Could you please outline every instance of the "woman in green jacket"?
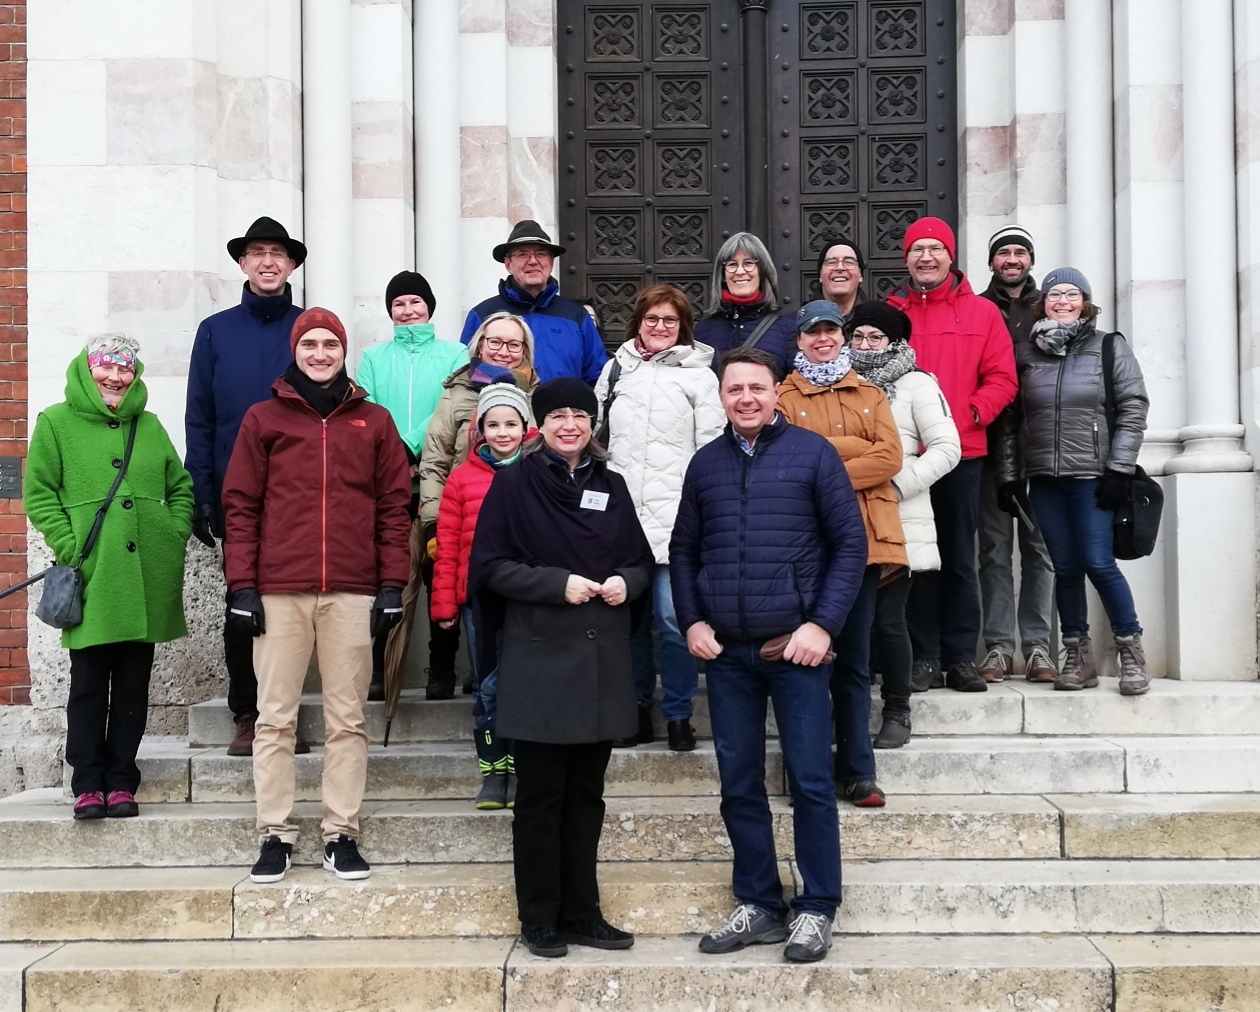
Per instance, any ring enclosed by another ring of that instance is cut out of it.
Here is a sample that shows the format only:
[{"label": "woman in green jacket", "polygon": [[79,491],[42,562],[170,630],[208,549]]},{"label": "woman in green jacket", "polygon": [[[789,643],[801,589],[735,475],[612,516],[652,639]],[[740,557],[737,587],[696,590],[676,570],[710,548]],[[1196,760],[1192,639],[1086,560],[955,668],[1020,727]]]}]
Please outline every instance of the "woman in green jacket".
[{"label": "woman in green jacket", "polygon": [[147,395],[137,342],[116,333],[95,337],[68,367],[65,400],[39,414],[29,448],[24,505],[32,524],[41,533],[59,565],[77,565],[88,532],[121,467],[132,419],[137,420],[133,454],[91,554],[83,563],[83,622],[61,635],[71,657],[65,759],[73,767],[74,819],[137,816],[135,796],[141,778],[135,759],[147,720],[148,689],[155,644],[187,635],[182,598],[186,544],[191,532],[193,504],[192,481],[157,416],[145,410]]}]

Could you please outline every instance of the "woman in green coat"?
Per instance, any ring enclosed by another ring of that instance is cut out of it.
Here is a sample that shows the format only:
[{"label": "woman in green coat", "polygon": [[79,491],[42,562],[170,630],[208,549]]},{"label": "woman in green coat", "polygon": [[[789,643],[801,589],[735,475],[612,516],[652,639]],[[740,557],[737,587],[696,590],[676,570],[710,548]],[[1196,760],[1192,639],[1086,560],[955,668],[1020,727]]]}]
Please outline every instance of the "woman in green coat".
[{"label": "woman in green coat", "polygon": [[116,333],[95,337],[68,367],[65,400],[39,414],[30,444],[26,472],[25,510],[34,527],[41,533],[59,565],[77,565],[88,532],[121,467],[132,419],[138,419],[132,457],[90,556],[83,562],[83,622],[62,634],[62,644],[69,649],[71,681],[67,710],[66,760],[73,767],[74,819],[137,816],[135,796],[141,778],[135,759],[147,720],[148,687],[156,644],[187,635],[182,596],[186,544],[191,531],[193,505],[192,482],[157,416],[144,410],[148,398],[136,342]]}]

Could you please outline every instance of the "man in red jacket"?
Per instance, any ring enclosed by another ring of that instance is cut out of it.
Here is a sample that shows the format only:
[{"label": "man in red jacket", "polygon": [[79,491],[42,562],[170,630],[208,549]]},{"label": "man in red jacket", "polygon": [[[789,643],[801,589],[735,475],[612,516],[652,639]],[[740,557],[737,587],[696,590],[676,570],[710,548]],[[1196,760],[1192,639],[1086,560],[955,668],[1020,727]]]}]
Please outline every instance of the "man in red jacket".
[{"label": "man in red jacket", "polygon": [[987,684],[974,665],[981,618],[975,553],[982,463],[987,451],[987,427],[1016,396],[1017,382],[1012,344],[1000,312],[993,303],[974,294],[963,272],[952,268],[957,247],[951,226],[939,218],[924,217],[910,225],[902,242],[910,278],[891,293],[887,302],[908,314],[913,326],[911,341],[919,367],[937,377],[959,431],[963,457],[957,468],[933,485],[931,495],[942,565],[940,572],[916,577],[907,612],[915,659],[912,688],[921,692],[938,683],[944,669],[946,686],[961,691],[986,691]]},{"label": "man in red jacket", "polygon": [[404,445],[388,412],[349,379],[345,369],[346,333],[339,319],[328,310],[312,308],[297,317],[290,338],[295,360],[273,385],[271,399],[253,406],[246,414],[227,469],[223,497],[228,535],[225,540],[227,583],[233,595],[228,620],[254,639],[259,705],[253,761],[261,855],[251,871],[252,882],[277,882],[285,877],[299,830],[294,819],[296,725],[303,683],[313,648],[318,652],[327,733],[322,781],[324,867],[343,879],[367,879],[371,869],[358,852],[359,816],[366,780],[368,741],[363,714],[371,673],[372,639],[402,618],[402,590],[409,576],[410,472]]}]

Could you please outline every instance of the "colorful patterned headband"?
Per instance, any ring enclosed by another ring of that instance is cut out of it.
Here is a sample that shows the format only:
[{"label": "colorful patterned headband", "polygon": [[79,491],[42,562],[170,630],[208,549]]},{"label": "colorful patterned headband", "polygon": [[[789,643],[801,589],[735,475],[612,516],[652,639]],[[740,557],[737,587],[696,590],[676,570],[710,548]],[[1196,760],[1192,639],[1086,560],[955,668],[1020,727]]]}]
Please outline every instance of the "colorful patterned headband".
[{"label": "colorful patterned headband", "polygon": [[136,362],[135,352],[127,349],[121,349],[112,352],[99,350],[89,351],[88,362],[90,368],[115,365],[121,368],[134,370]]}]

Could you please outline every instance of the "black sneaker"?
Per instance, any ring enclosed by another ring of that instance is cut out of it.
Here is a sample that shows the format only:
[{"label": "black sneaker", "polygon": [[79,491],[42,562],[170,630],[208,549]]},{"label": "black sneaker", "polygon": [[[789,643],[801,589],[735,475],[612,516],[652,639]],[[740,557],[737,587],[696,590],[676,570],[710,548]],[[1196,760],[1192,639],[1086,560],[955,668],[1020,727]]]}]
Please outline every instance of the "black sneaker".
[{"label": "black sneaker", "polygon": [[670,751],[693,751],[696,747],[695,731],[687,719],[667,722],[667,732]]},{"label": "black sneaker", "polygon": [[701,938],[699,944],[700,951],[709,954],[724,954],[740,950],[752,944],[767,944],[781,942],[787,937],[787,930],[783,919],[775,916],[752,904],[741,904],[732,911],[723,926]]},{"label": "black sneaker", "polygon": [[832,945],[832,920],[824,915],[813,913],[800,913],[790,924],[787,944],[784,951],[784,958],[791,962],[810,962],[822,960]]},{"label": "black sneaker", "polygon": [[520,936],[522,941],[532,954],[542,957],[554,958],[566,956],[569,948],[553,924],[522,924]]},{"label": "black sneaker", "polygon": [[877,749],[893,749],[902,747],[910,740],[912,731],[911,716],[897,713],[884,713],[881,728],[873,741],[873,747]]},{"label": "black sneaker", "polygon": [[268,836],[262,844],[259,859],[252,868],[250,874],[250,881],[256,883],[274,883],[283,880],[291,865],[292,845],[284,842],[277,836]]},{"label": "black sneaker", "polygon": [[336,839],[325,844],[323,865],[324,869],[334,872],[337,878],[344,880],[358,880],[367,879],[371,873],[370,865],[363,859],[358,850],[356,842],[348,836],[342,835]]},{"label": "black sneaker", "polygon": [[579,921],[560,921],[557,925],[559,936],[565,943],[609,950],[620,950],[632,948],[634,941],[634,934],[615,928],[601,917],[595,920]]},{"label": "black sneaker", "polygon": [[373,671],[371,677],[368,693],[367,701],[385,701],[385,685],[383,672]]},{"label": "black sneaker", "polygon": [[884,793],[875,780],[865,780],[839,788],[837,794],[857,807],[883,807],[886,802]]},{"label": "black sneaker", "polygon": [[911,691],[917,693],[925,692],[932,688],[943,687],[944,683],[938,660],[933,658],[913,661],[911,676]]},{"label": "black sneaker", "polygon": [[959,662],[950,665],[947,671],[945,681],[948,688],[956,691],[967,692],[987,692],[988,684],[973,662]]},{"label": "black sneaker", "polygon": [[428,676],[425,692],[425,699],[430,701],[435,700],[449,700],[454,698],[456,677],[453,670],[440,672],[429,669],[425,669]]}]

